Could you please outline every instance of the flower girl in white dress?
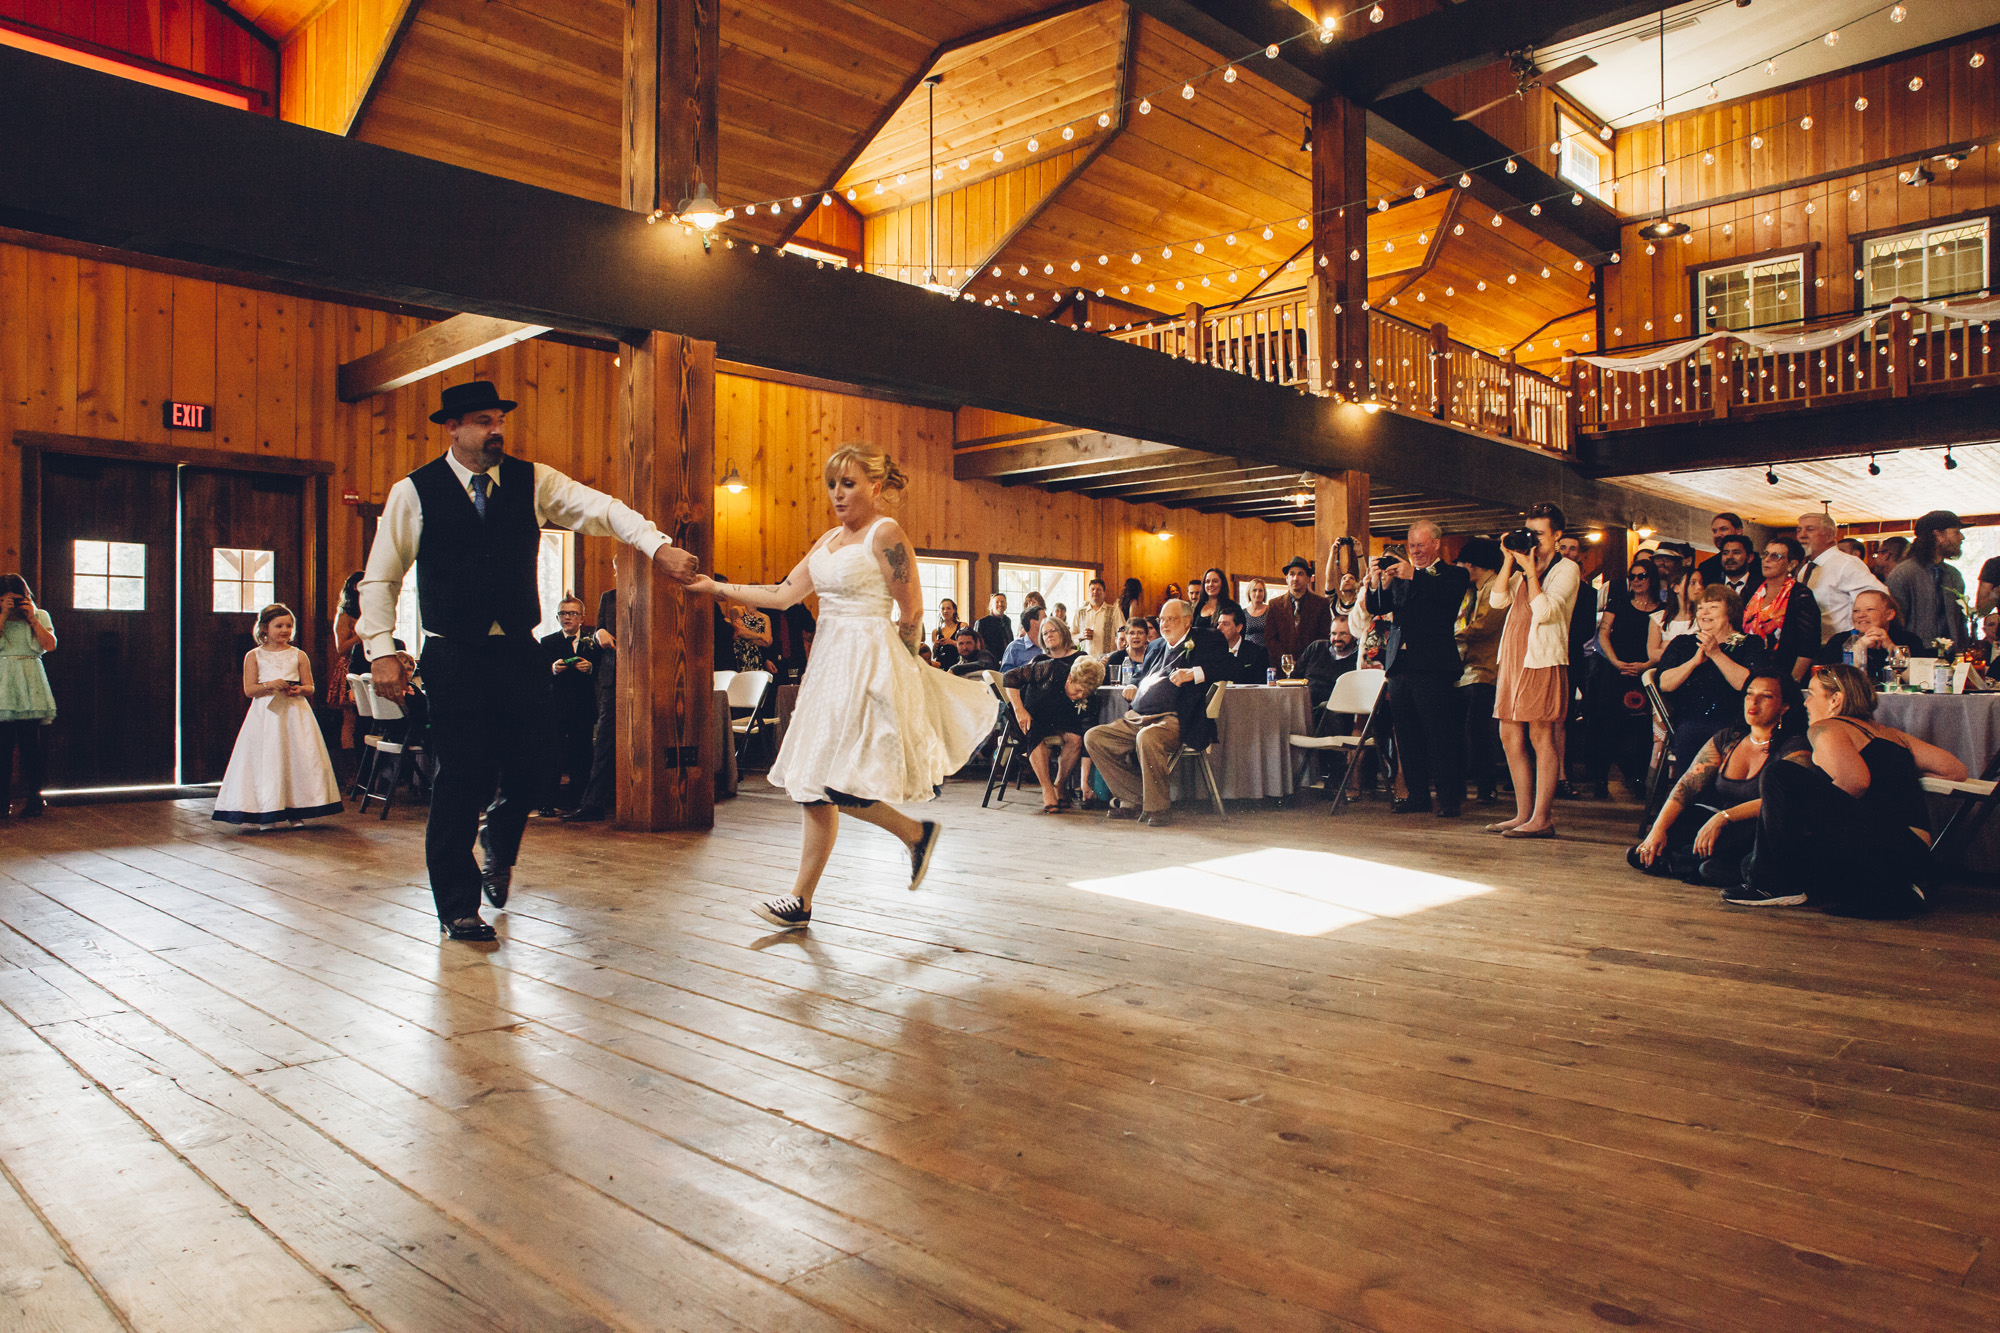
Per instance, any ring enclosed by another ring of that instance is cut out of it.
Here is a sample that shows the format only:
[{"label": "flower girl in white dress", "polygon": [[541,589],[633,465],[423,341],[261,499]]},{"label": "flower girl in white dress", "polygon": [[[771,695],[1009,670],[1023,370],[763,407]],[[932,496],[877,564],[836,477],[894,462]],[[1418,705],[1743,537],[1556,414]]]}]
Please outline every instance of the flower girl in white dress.
[{"label": "flower girl in white dress", "polygon": [[301,827],[306,818],[339,813],[343,808],[336,779],[311,703],[314,687],[310,661],[305,653],[291,644],[296,622],[289,608],[275,603],[260,611],[256,632],[257,645],[244,658],[243,690],[251,701],[216,800],[212,819],[257,829],[286,823]]},{"label": "flower girl in white dress", "polygon": [[812,652],[782,745],[768,778],[801,805],[805,831],[794,896],[757,905],[756,914],[784,930],[809,926],[814,892],[836,839],[840,811],[890,832],[910,849],[912,890],[921,884],[937,847],[940,825],[912,820],[891,805],[933,799],[946,775],[962,767],[993,726],[996,701],[983,683],[936,670],[916,655],[922,638],[921,594],[911,547],[898,523],[878,511],[884,491],[900,492],[907,479],[888,454],[852,444],[834,452],[823,472],[838,525],[820,538],[781,585],[752,587],[697,578],[688,589],[771,610],[786,608],[817,591],[821,602]]}]

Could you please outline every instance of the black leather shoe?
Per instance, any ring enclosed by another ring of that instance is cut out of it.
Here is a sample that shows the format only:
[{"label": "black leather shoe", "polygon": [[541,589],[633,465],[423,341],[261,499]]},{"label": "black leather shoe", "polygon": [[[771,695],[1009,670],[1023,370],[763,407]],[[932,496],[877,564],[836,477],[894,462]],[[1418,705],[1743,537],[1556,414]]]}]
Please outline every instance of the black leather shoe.
[{"label": "black leather shoe", "polygon": [[440,921],[441,932],[454,941],[469,942],[492,942],[498,938],[493,928],[476,915],[469,917],[447,922]]},{"label": "black leather shoe", "polygon": [[1112,805],[1107,812],[1107,819],[1114,821],[1137,821],[1141,816],[1141,811],[1135,807],[1120,805]]},{"label": "black leather shoe", "polygon": [[605,818],[605,811],[581,808],[574,811],[564,813],[559,817],[562,823],[602,822]]},{"label": "black leather shoe", "polygon": [[1428,812],[1432,809],[1432,803],[1427,800],[1420,801],[1407,798],[1392,801],[1390,809],[1392,814],[1402,814]]},{"label": "black leather shoe", "polygon": [[1579,799],[1578,793],[1572,783],[1566,779],[1560,779],[1556,785],[1554,795],[1556,799],[1571,800]]},{"label": "black leather shoe", "polygon": [[481,888],[483,896],[495,909],[504,908],[510,893],[512,866],[496,864],[487,831],[482,828],[479,839],[482,851]]}]

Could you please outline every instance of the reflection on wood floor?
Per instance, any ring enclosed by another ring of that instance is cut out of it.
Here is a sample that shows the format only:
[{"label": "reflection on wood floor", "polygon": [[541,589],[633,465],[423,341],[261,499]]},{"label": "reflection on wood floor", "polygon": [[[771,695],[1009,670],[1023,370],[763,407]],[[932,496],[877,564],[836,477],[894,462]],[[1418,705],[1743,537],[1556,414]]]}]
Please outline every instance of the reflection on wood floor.
[{"label": "reflection on wood floor", "polygon": [[201,802],[72,808],[5,829],[0,874],[0,1327],[64,1330],[884,1330],[1565,1330],[1592,1328],[1994,1330],[2000,1317],[2000,912],[1987,890],[1961,886],[1925,921],[1882,924],[1721,907],[1712,892],[1639,878],[1623,866],[1630,807],[1566,803],[1563,842],[1505,846],[1467,820],[1253,810],[1155,832],[1079,814],[1043,818],[1029,795],[981,812],[975,784],[946,791],[947,841],[923,892],[908,894],[901,850],[879,831],[847,823],[809,937],[768,935],[748,903],[789,889],[797,816],[753,779],[705,837],[535,824],[493,949],[439,943],[422,877],[422,810],[261,836],[218,831]]}]

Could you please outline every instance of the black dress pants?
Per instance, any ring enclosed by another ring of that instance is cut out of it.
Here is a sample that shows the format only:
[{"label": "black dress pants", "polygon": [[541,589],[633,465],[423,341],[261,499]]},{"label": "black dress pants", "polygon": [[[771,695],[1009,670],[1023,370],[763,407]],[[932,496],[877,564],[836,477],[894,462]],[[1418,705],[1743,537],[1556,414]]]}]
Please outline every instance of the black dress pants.
[{"label": "black dress pants", "polygon": [[1652,718],[1638,677],[1624,675],[1601,658],[1597,658],[1592,689],[1586,692],[1587,723],[1586,746],[1589,777],[1594,783],[1607,783],[1613,762],[1618,764],[1626,781],[1636,787],[1644,787],[1651,765]]},{"label": "black dress pants", "polygon": [[554,747],[551,752],[543,808],[574,809],[580,807],[588,782],[593,762],[593,735],[597,717],[595,697],[583,700],[581,709],[575,703],[559,704],[554,721]]},{"label": "black dress pants", "polygon": [[1409,800],[1422,804],[1430,800],[1435,787],[1437,804],[1446,809],[1458,809],[1464,798],[1463,756],[1464,748],[1463,724],[1455,674],[1416,672],[1388,677],[1387,688],[1391,703],[1398,755]]},{"label": "black dress pants", "polygon": [[19,753],[22,785],[26,787],[28,800],[32,803],[41,799],[45,778],[45,737],[48,724],[33,720],[0,722],[0,812],[10,811],[13,792],[12,778],[15,753]]},{"label": "black dress pants", "polygon": [[437,765],[426,836],[427,866],[439,918],[448,921],[475,915],[480,899],[480,871],[474,848],[482,810],[486,812],[489,849],[497,864],[514,864],[529,814],[544,785],[550,728],[550,689],[547,659],[530,636],[495,636],[479,641],[428,639],[421,666],[429,702],[431,742]]},{"label": "black dress pants", "polygon": [[1745,879],[1753,887],[1773,893],[1805,893],[1810,904],[1864,917],[1907,916],[1923,909],[1926,900],[1912,887],[1930,880],[1929,848],[1910,828],[1887,822],[1876,807],[1841,790],[1822,769],[1781,761],[1766,764],[1760,784],[1761,810],[1754,850],[1746,866]]},{"label": "black dress pants", "polygon": [[1507,773],[1504,752],[1494,714],[1497,688],[1491,681],[1457,686],[1464,717],[1466,767],[1473,786],[1481,793],[1493,793]]},{"label": "black dress pants", "polygon": [[609,815],[615,804],[616,741],[615,714],[617,671],[617,653],[606,649],[600,655],[594,673],[597,685],[596,703],[597,709],[588,777],[578,807],[581,811]]}]

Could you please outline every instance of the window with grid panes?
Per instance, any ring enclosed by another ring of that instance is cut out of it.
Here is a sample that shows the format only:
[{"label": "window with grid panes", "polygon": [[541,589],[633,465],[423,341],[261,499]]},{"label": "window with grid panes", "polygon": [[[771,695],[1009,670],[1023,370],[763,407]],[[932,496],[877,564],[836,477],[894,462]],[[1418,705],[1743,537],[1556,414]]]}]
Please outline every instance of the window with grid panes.
[{"label": "window with grid panes", "polygon": [[1799,322],[1804,318],[1804,256],[1795,254],[1731,267],[1706,270],[1699,277],[1698,307],[1702,330],[1761,328]]},{"label": "window with grid panes", "polygon": [[1877,308],[1899,297],[1914,300],[1939,299],[1978,291],[1986,287],[1990,221],[1982,219],[1972,222],[1919,230],[1869,241],[1864,244],[1865,304]]},{"label": "window with grid panes", "polygon": [[72,607],[82,610],[145,610],[146,545],[135,543],[78,540],[73,543],[73,564]]},{"label": "window with grid panes", "polygon": [[964,604],[963,587],[966,562],[960,559],[918,556],[916,562],[922,604],[924,633],[927,640],[940,626],[939,603],[947,598],[954,603],[961,623],[971,623]]}]

